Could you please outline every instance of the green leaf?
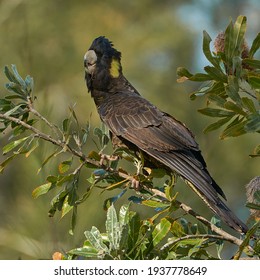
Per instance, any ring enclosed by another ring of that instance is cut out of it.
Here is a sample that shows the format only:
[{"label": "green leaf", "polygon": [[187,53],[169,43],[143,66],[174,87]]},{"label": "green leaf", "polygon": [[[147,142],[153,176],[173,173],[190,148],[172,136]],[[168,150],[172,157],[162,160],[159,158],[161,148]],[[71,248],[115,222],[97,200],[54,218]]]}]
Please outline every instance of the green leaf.
[{"label": "green leaf", "polygon": [[[187,78],[186,79],[186,80],[189,79],[192,75],[186,68],[182,67],[178,67],[176,72],[178,76],[183,77]],[[176,81],[180,82],[179,79]]]},{"label": "green leaf", "polygon": [[203,73],[197,73],[195,74],[191,77],[189,79],[190,81],[194,81],[199,82],[209,81],[213,79],[210,75]]},{"label": "green leaf", "polygon": [[227,28],[226,27],[225,36],[225,42],[224,51],[227,65],[229,68],[232,62],[234,47],[234,29],[232,21],[230,21],[230,22]]},{"label": "green leaf", "polygon": [[231,76],[228,76],[228,83],[226,87],[226,92],[229,97],[238,104],[242,103],[241,102],[241,99],[239,95],[239,85],[237,77],[233,76],[229,75]]},{"label": "green leaf", "polygon": [[227,118],[223,118],[219,120],[218,121],[211,124],[206,127],[203,131],[205,133],[207,133],[215,130],[219,128],[231,120],[231,117],[225,117]]},{"label": "green leaf", "polygon": [[219,69],[214,67],[209,66],[205,66],[207,67],[204,67],[204,69],[208,74],[211,78],[212,79],[216,80],[217,81],[225,82],[227,81],[227,77],[222,71],[219,67]]},{"label": "green leaf", "polygon": [[227,101],[224,105],[224,107],[228,110],[235,112],[237,114],[241,114],[239,115],[245,116],[247,115],[240,106],[239,106],[235,103],[231,101]]},{"label": "green leaf", "polygon": [[212,108],[202,108],[204,109],[199,109],[198,112],[200,112],[202,114],[212,117],[231,117],[235,115],[235,113],[230,111],[218,109]]},{"label": "green leaf", "polygon": [[160,242],[161,242],[163,238],[167,235],[171,228],[171,224],[166,218],[162,218],[164,219],[161,219],[160,223],[156,225],[156,226],[152,233],[152,241],[154,246],[155,246]]},{"label": "green leaf", "polygon": [[226,101],[226,99],[216,94],[209,94],[208,96],[208,100],[218,106],[224,108],[224,105]]},{"label": "green leaf", "polygon": [[231,73],[234,73],[235,77],[240,78],[241,78],[242,68],[242,60],[240,56],[234,56],[232,61],[233,63],[233,72]]},{"label": "green leaf", "polygon": [[235,23],[234,24],[234,48],[238,53],[235,55],[241,54],[242,50],[242,47],[244,43],[244,37],[246,30],[246,24],[247,20],[245,16],[238,16],[238,17]]},{"label": "green leaf", "polygon": [[43,162],[40,168],[38,169],[37,174],[41,171],[44,166],[49,162],[49,160],[55,156],[56,156],[57,152],[58,154],[58,149],[57,149],[47,157]]},{"label": "green leaf", "polygon": [[136,213],[131,213],[131,215],[129,215],[129,224],[128,222],[129,227],[128,244],[128,248],[132,248],[136,246],[139,237],[140,231],[139,233],[141,226],[140,216]]},{"label": "green leaf", "polygon": [[237,117],[233,122],[228,125],[228,126],[223,132],[220,136],[220,139],[224,139],[230,137],[236,137],[242,135],[246,133],[246,132],[244,127],[246,123],[245,119],[243,122],[243,118],[241,119],[240,119]]},{"label": "green leaf", "polygon": [[60,163],[58,167],[59,173],[62,174],[66,173],[70,168],[72,164],[73,158],[72,156],[71,158],[67,160]]},{"label": "green leaf", "polygon": [[247,59],[243,59],[243,63],[245,63],[245,64],[250,66],[256,69],[260,69],[260,60],[252,59],[245,58]]},{"label": "green leaf", "polygon": [[258,204],[250,203],[246,203],[246,207],[247,207],[251,209],[260,210],[260,205]]},{"label": "green leaf", "polygon": [[7,144],[7,145],[3,147],[3,154],[6,154],[11,151],[19,145],[28,139],[31,136],[27,136],[27,137],[22,138],[11,142]]},{"label": "green leaf", "polygon": [[101,234],[99,230],[94,226],[92,226],[91,231],[85,231],[84,233],[87,239],[94,248],[100,252],[101,251],[108,252],[108,248],[103,242]]},{"label": "green leaf", "polygon": [[16,82],[20,84],[21,86],[25,88],[26,86],[25,82],[18,72],[16,66],[17,65],[12,64],[11,66],[13,73],[15,77]]},{"label": "green leaf", "polygon": [[[94,259],[98,257],[98,253],[99,251],[91,245],[90,241],[89,244],[90,245],[84,245],[84,247],[73,249],[69,251],[68,250],[68,254],[70,254],[83,257],[85,258],[89,258]],[[85,243],[87,243],[86,241]]]},{"label": "green leaf", "polygon": [[164,208],[169,206],[170,205],[159,201],[147,200],[143,200],[142,203],[144,205],[155,208]]},{"label": "green leaf", "polygon": [[260,47],[260,33],[258,33],[258,34],[254,40],[250,49],[249,54],[249,58],[253,58],[253,57],[256,52]]},{"label": "green leaf", "polygon": [[120,235],[119,222],[118,224],[117,214],[113,204],[108,208],[107,215],[106,226],[106,230],[110,243],[110,247],[111,245],[112,249],[119,249]]},{"label": "green leaf", "polygon": [[27,157],[29,157],[32,152],[39,147],[39,142],[37,139],[34,143],[34,145],[30,148],[31,149],[27,151],[25,155]]},{"label": "green leaf", "polygon": [[63,132],[66,133],[68,132],[70,124],[70,120],[67,118],[63,120],[62,127]]},{"label": "green leaf", "polygon": [[175,221],[174,221],[171,226],[171,233],[176,237],[181,237],[185,235],[185,234],[184,230],[182,226],[179,222]]},{"label": "green leaf", "polygon": [[16,82],[16,79],[13,73],[9,70],[8,66],[5,66],[4,68],[4,72],[9,81],[14,82]]},{"label": "green leaf", "polygon": [[61,213],[61,218],[62,218],[72,210],[74,206],[72,205],[71,204],[69,200],[70,200],[69,197],[69,193],[65,198],[62,206]]},{"label": "green leaf", "polygon": [[24,104],[20,104],[16,106],[8,111],[3,115],[8,116],[10,116],[11,115],[18,110],[19,110],[20,107],[24,106]]},{"label": "green leaf", "polygon": [[242,104],[244,107],[245,108],[250,112],[252,113],[256,113],[257,111],[256,109],[253,101],[247,97],[242,97],[241,100],[242,100]]},{"label": "green leaf", "polygon": [[203,33],[203,52],[205,56],[208,60],[208,61],[212,63],[215,67],[220,69],[219,62],[217,58],[213,56],[211,51],[210,48],[210,43],[212,40],[208,33],[204,30]]},{"label": "green leaf", "polygon": [[252,114],[248,116],[248,120],[245,125],[245,128],[247,132],[260,132],[260,115],[257,113],[253,114]]},{"label": "green leaf", "polygon": [[48,183],[46,183],[40,186],[39,186],[33,190],[32,195],[32,197],[36,199],[37,198],[42,195],[47,193],[50,189],[52,185],[52,183],[50,182]]},{"label": "green leaf", "polygon": [[256,89],[260,89],[260,77],[254,75],[250,75],[249,77],[248,75],[248,82],[252,87]]},{"label": "green leaf", "polygon": [[77,205],[74,205],[72,213],[71,223],[71,227],[69,231],[69,234],[72,235],[74,234],[74,230],[76,225],[77,219]]},{"label": "green leaf", "polygon": [[12,155],[4,160],[5,161],[1,162],[0,167],[0,173],[2,173],[9,162],[13,160],[17,155],[18,154],[14,154]]},{"label": "green leaf", "polygon": [[122,228],[123,226],[128,224],[129,220],[129,212],[130,202],[129,204],[125,204],[121,206],[119,213],[119,223]]}]

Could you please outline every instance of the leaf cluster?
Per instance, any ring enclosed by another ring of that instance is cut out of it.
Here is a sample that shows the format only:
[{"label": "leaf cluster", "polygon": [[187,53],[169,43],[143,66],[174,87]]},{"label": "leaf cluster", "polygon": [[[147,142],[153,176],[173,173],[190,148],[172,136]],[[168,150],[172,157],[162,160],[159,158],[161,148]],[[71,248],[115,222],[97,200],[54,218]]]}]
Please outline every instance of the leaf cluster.
[{"label": "leaf cluster", "polygon": [[[183,67],[178,68],[177,73],[179,77],[178,82],[183,82],[187,80],[198,82],[203,82],[202,87],[189,96],[193,100],[198,97],[202,97],[206,99],[206,107],[197,110],[202,114],[212,118],[218,118],[218,120],[207,126],[204,130],[205,133],[221,128],[223,129],[220,135],[220,139],[225,139],[229,137],[236,137],[248,133],[260,133],[260,61],[254,58],[255,53],[259,50],[260,44],[260,34],[257,35],[249,49],[245,39],[246,27],[246,16],[239,16],[234,23],[231,21],[225,31],[218,34],[214,42],[215,50],[211,52],[210,45],[212,40],[209,34],[205,30],[203,33],[203,52],[210,65],[204,67],[205,73],[199,73],[193,74]],[[258,145],[254,150],[251,156],[260,156],[260,146]]]},{"label": "leaf cluster", "polygon": [[[3,147],[4,161],[0,163],[0,171],[3,172],[7,165],[18,155],[28,157],[40,147],[42,141],[49,143],[51,151],[42,162],[38,170],[40,173],[50,161],[55,161],[56,166],[41,185],[35,188],[32,193],[33,199],[48,194],[52,195],[50,203],[49,216],[53,217],[59,211],[62,219],[70,213],[71,221],[70,234],[73,234],[77,220],[77,210],[80,205],[89,199],[94,188],[99,189],[101,193],[113,191],[113,195],[104,201],[104,208],[107,212],[106,230],[104,234],[95,227],[90,230],[85,231],[86,240],[82,247],[70,250],[63,258],[74,258],[78,256],[95,259],[206,259],[219,258],[224,239],[239,246],[237,258],[244,252],[251,256],[259,254],[259,246],[256,240],[255,247],[248,250],[250,237],[257,234],[258,224],[254,225],[243,242],[220,229],[219,221],[208,221],[177,200],[178,195],[173,188],[176,183],[176,176],[166,170],[144,166],[144,158],[142,154],[137,154],[125,148],[116,148],[111,156],[103,154],[110,141],[107,129],[103,126],[92,129],[89,122],[83,128],[78,120],[74,107],[69,107],[69,113],[59,126],[54,124],[35,109],[36,99],[33,94],[33,79],[29,76],[23,79],[13,64],[10,68],[5,66],[5,74],[9,81],[6,85],[9,94],[0,99],[0,126],[1,133],[9,133],[8,143]],[[204,90],[193,94],[192,98],[201,95],[207,96],[210,106],[204,109],[207,114],[214,117],[220,117],[223,123],[230,121],[229,128],[243,124],[243,129],[250,129],[258,134],[258,125],[254,118],[260,113],[256,108],[255,101],[251,97],[258,98],[256,94],[258,89],[254,86],[257,79],[257,61],[251,58],[259,46],[259,40],[255,40],[249,52],[250,56],[246,61],[242,59],[240,65],[237,61],[235,69],[233,57],[238,57],[241,52],[240,48],[245,22],[241,17],[238,23],[229,27],[226,37],[238,35],[229,44],[236,47],[234,51],[223,52],[216,54],[209,52],[210,37],[204,32],[204,53],[213,65],[206,68],[206,74],[193,75],[184,69],[179,71],[183,78],[198,81],[210,81],[210,85],[206,86]],[[118,215],[113,205],[126,195],[131,203],[152,208],[155,212],[155,216],[142,220],[137,212],[130,211],[130,205],[122,205]],[[250,95],[240,97],[242,79],[250,86]],[[183,218],[188,214],[200,221],[194,225]],[[120,167],[122,162],[128,162],[134,171],[129,171]],[[208,249],[212,247],[216,248],[216,256],[211,255]],[[87,180],[81,181],[82,174],[89,174]],[[97,150],[91,150],[89,144],[94,142]],[[245,62],[251,67],[244,68]],[[218,108],[209,107],[214,103]]]}]

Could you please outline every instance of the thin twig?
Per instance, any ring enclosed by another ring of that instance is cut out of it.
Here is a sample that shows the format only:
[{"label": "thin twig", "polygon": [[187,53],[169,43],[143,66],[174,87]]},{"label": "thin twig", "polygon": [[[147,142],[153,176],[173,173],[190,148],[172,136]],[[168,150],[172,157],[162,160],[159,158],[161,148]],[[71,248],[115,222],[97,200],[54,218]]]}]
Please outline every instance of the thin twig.
[{"label": "thin twig", "polygon": [[61,130],[56,126],[51,123],[35,109],[34,110],[32,98],[28,97],[28,103],[27,101],[29,111],[36,116],[50,127],[57,137],[59,138],[59,133],[58,135],[57,130],[62,134]]},{"label": "thin twig", "polygon": [[[85,163],[89,163],[97,167],[104,169],[104,166],[101,166],[100,162],[86,157],[82,152],[74,149],[68,145],[68,143],[57,140],[50,136],[44,133],[32,126],[17,118],[3,114],[0,114],[0,119],[3,119],[14,122],[19,125],[21,125],[34,133],[34,136],[49,142],[59,147],[64,151],[68,151],[74,155],[84,160],[78,168],[82,168]],[[197,213],[189,206],[176,200],[174,202],[182,209],[187,213],[194,217],[205,225],[214,232],[218,234],[223,237],[223,239],[239,246],[242,244],[242,240],[239,239],[231,235],[225,231],[219,228],[203,217]],[[111,168],[107,166],[106,171],[113,173],[122,178],[129,180],[129,181],[134,180],[134,177],[130,175]],[[165,193],[162,192],[157,189],[155,189],[145,186],[141,186],[146,190],[154,194],[155,195],[167,200]]]}]

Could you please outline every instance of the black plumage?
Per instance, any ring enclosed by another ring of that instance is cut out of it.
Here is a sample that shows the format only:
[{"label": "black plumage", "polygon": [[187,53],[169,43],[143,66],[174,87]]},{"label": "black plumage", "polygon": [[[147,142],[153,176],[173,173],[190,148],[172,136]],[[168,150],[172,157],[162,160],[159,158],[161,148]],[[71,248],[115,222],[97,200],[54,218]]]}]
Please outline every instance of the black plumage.
[{"label": "black plumage", "polygon": [[97,107],[98,112],[102,121],[107,125],[113,137],[132,149],[139,149],[147,155],[147,157],[158,162],[181,176],[216,214],[220,216],[230,227],[240,232],[247,232],[247,227],[232,212],[224,203],[220,198],[219,195],[226,199],[222,190],[210,175],[197,143],[194,139],[193,135],[185,125],[166,113],[161,111],[155,106],[141,96],[138,92],[128,81],[124,76],[122,72],[121,59],[121,53],[114,48],[112,43],[106,38],[102,36],[95,39],[84,57],[85,76],[88,89],[91,93]]}]

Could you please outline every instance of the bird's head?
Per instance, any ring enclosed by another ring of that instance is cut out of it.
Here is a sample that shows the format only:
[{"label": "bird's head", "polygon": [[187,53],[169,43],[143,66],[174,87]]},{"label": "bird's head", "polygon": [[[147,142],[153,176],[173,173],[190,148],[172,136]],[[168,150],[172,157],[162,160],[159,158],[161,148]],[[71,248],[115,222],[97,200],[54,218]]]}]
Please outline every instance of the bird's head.
[{"label": "bird's head", "polygon": [[121,57],[121,53],[114,48],[112,43],[108,39],[103,36],[100,36],[93,41],[89,49],[84,56],[85,77],[89,91],[92,91],[93,89],[102,90],[106,90],[113,79],[117,78],[122,74]]}]

